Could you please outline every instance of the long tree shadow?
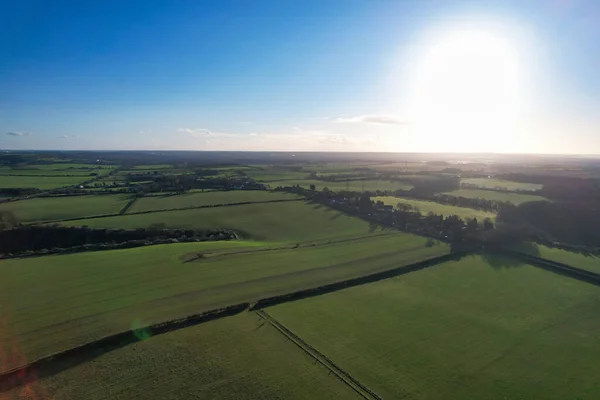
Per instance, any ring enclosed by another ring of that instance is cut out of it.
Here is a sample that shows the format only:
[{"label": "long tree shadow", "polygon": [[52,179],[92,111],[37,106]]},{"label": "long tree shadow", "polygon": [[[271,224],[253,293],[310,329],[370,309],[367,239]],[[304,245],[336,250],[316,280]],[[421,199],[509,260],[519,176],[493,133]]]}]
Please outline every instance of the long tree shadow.
[{"label": "long tree shadow", "polygon": [[[488,252],[482,254],[483,260],[490,266],[495,269],[511,268],[518,267],[525,265],[522,260],[507,254],[504,254],[499,252],[487,253]],[[532,256],[539,257],[540,253],[538,245],[531,242],[523,242],[511,247],[511,250]]]}]

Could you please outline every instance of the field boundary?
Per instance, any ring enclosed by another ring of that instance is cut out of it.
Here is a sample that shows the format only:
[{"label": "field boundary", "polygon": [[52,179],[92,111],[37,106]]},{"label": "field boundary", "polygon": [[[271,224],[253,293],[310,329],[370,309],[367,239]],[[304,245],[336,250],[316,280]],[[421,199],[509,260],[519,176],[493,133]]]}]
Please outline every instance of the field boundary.
[{"label": "field boundary", "polygon": [[269,314],[263,310],[256,310],[255,313],[261,318],[267,322],[291,341],[308,355],[326,368],[348,386],[364,398],[368,400],[374,399],[381,400],[379,396],[356,379],[336,364],[329,358],[317,350],[282,324]]},{"label": "field boundary", "polygon": [[249,308],[249,303],[241,303],[223,308],[168,321],[158,323],[135,330],[130,330],[112,335],[63,351],[41,358],[22,366],[0,373],[0,393],[8,391],[46,377],[52,376],[68,369],[92,360],[106,353],[149,338],[155,336],[222,318],[239,314]]},{"label": "field boundary", "polygon": [[578,268],[562,263],[531,255],[512,250],[503,249],[495,252],[513,257],[525,262],[526,263],[560,275],[579,280],[599,286],[600,286],[600,274]]},{"label": "field boundary", "polygon": [[64,219],[35,222],[29,223],[28,225],[55,223],[82,220],[96,219],[114,217],[145,214],[178,211],[198,209],[213,208],[247,205],[271,203],[287,202],[302,201],[306,201],[305,197],[296,199],[286,199],[270,200],[250,202],[243,202],[220,204],[193,206],[180,208],[164,209],[148,210],[144,211],[132,212],[125,214],[117,213],[68,218]]},{"label": "field boundary", "polygon": [[121,215],[125,214],[133,205],[138,199],[138,198],[139,197],[135,196],[129,201],[128,201],[126,205],[122,208],[118,214]]}]

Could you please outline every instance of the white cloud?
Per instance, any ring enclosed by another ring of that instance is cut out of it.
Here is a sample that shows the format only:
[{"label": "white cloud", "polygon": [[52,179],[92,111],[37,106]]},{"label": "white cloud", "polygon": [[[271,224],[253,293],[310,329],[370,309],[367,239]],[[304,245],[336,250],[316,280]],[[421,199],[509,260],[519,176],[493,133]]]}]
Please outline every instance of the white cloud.
[{"label": "white cloud", "polygon": [[181,132],[189,134],[194,137],[200,137],[208,135],[212,135],[212,133],[209,129],[201,128],[195,128],[197,129],[189,128],[179,128],[177,132]]},{"label": "white cloud", "polygon": [[72,135],[64,134],[60,136],[60,138],[65,139],[77,139],[80,137],[77,135]]},{"label": "white cloud", "polygon": [[338,118],[334,119],[334,122],[341,123],[366,123],[380,125],[384,125],[403,124],[407,122],[402,121],[395,117],[386,115],[364,115],[366,116],[361,116],[345,118]]},{"label": "white cloud", "polygon": [[27,136],[31,134],[28,132],[8,132],[7,135],[12,136]]}]

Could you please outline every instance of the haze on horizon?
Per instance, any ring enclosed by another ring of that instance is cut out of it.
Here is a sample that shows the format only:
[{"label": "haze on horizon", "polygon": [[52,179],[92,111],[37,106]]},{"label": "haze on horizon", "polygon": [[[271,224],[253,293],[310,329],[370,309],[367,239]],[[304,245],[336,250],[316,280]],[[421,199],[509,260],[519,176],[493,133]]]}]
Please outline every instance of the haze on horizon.
[{"label": "haze on horizon", "polygon": [[45,2],[31,0],[0,3],[0,149],[127,150],[229,150],[541,153],[550,154],[600,154],[600,10],[600,3],[594,0],[418,1],[332,0],[190,1],[143,1]]}]

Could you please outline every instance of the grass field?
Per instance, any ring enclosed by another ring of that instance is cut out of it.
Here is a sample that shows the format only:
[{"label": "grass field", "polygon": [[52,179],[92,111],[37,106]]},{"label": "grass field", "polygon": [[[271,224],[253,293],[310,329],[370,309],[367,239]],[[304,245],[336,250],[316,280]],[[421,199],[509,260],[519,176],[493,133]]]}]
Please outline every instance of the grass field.
[{"label": "grass field", "polygon": [[597,316],[600,299],[598,287],[526,265],[520,265],[509,268],[491,268],[481,257],[470,257],[388,280],[269,308],[269,313],[360,381],[383,398],[438,399],[594,399],[600,396],[597,377],[600,372],[600,321]]},{"label": "grass field", "polygon": [[309,176],[310,172],[304,171],[297,172],[299,171],[279,170],[276,169],[272,170],[249,170],[245,171],[246,175],[251,178],[257,181],[273,181],[286,180],[303,179]]},{"label": "grass field", "polygon": [[10,398],[79,400],[148,398],[161,399],[305,399],[310,398],[333,399],[352,399],[360,397],[327,370],[304,353],[274,328],[267,324],[262,324],[253,313],[244,313],[235,316],[155,337],[104,355],[97,359],[32,384],[24,394],[24,389],[16,389],[6,394]]},{"label": "grass field", "polygon": [[0,175],[0,188],[28,188],[51,189],[67,186],[73,186],[92,178],[88,176],[74,177],[48,177],[26,176],[6,176]]},{"label": "grass field", "polygon": [[128,212],[134,212],[150,210],[180,208],[208,205],[237,203],[242,202],[254,202],[278,200],[291,199],[299,199],[300,197],[292,194],[281,192],[253,191],[238,190],[236,191],[214,191],[202,193],[190,193],[177,195],[155,196],[141,198],[135,202]]},{"label": "grass field", "polygon": [[305,188],[309,188],[311,184],[315,185],[316,190],[321,190],[325,187],[335,191],[347,190],[354,191],[365,191],[388,190],[399,190],[397,189],[410,190],[412,185],[405,183],[380,180],[360,180],[344,182],[328,182],[317,180],[285,180],[287,181],[270,182],[269,185],[274,188],[280,186],[293,186],[297,184]]},{"label": "grass field", "polygon": [[385,196],[381,197],[372,197],[372,201],[382,201],[387,205],[393,205],[395,208],[398,203],[410,204],[414,208],[418,208],[422,214],[426,214],[430,212],[441,215],[447,216],[452,215],[456,215],[464,219],[467,218],[476,218],[480,221],[482,221],[486,218],[494,219],[495,215],[494,213],[462,207],[450,206],[428,201],[424,201],[398,197]]},{"label": "grass field", "polygon": [[125,206],[130,199],[127,195],[101,195],[97,196],[89,195],[84,196],[54,197],[37,198],[0,204],[0,210],[5,210],[14,212],[18,219],[22,222],[39,222],[72,218],[83,218],[89,216],[108,214],[116,214]]},{"label": "grass field", "polygon": [[600,258],[596,255],[586,255],[559,249],[544,247],[546,246],[538,246],[539,253],[538,257],[544,258],[569,265],[573,267],[579,268],[598,273],[600,273]]},{"label": "grass field", "polygon": [[245,238],[257,240],[263,240],[283,242],[301,242],[338,237],[362,235],[377,229],[364,221],[344,215],[338,212],[320,205],[307,204],[300,202],[292,202],[257,204],[162,212],[134,215],[127,215],[94,219],[83,219],[69,222],[65,225],[76,226],[86,225],[95,228],[121,228],[125,229],[144,228],[156,223],[163,223],[169,228],[181,228],[212,229],[217,228],[232,229],[238,232]]},{"label": "grass field", "polygon": [[540,184],[527,183],[508,181],[499,179],[489,178],[469,178],[465,179],[461,179],[461,183],[471,184],[486,188],[494,189],[499,187],[509,191],[520,190],[525,190],[532,191],[539,190],[544,186]]},{"label": "grass field", "polygon": [[[400,233],[386,235],[318,245],[279,249],[277,244],[238,241],[172,244],[118,250],[0,261],[0,303],[3,307],[0,328],[0,348],[18,347],[28,361],[130,328],[135,324],[154,323],[242,302],[317,286],[400,266],[447,253],[448,246],[441,244],[426,248],[426,238]],[[24,362],[21,358],[5,362],[4,370]],[[184,262],[191,254],[203,253],[205,257],[196,261]]]},{"label": "grass field", "polygon": [[522,203],[534,201],[546,201],[547,199],[541,196],[515,193],[473,189],[462,189],[449,192],[443,194],[460,197],[475,198],[481,198],[494,201],[507,201],[517,205]]}]

